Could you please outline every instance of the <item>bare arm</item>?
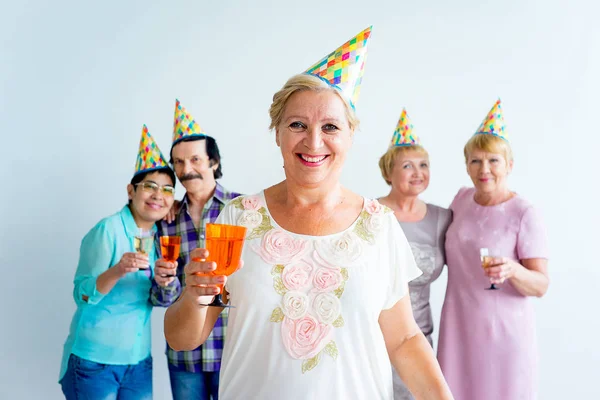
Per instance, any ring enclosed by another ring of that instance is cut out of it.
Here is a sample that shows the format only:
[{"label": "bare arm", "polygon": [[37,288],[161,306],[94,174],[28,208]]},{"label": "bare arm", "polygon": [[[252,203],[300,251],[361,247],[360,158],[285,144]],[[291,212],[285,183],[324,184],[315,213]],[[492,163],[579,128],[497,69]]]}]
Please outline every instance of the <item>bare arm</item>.
[{"label": "bare arm", "polygon": [[548,260],[543,258],[534,258],[521,260],[521,263],[505,258],[498,258],[493,261],[492,267],[488,268],[486,272],[492,283],[503,283],[507,278],[518,292],[524,296],[531,296],[542,297],[547,291],[549,284],[549,278],[547,268]]},{"label": "bare arm", "polygon": [[446,383],[432,349],[416,323],[413,316],[410,302],[410,298],[407,294],[391,308],[380,313],[379,322],[384,338],[391,363],[416,399],[421,400],[451,400],[453,397]]},{"label": "bare arm", "polygon": [[96,281],[96,287],[98,291],[102,294],[108,294],[114,287],[123,275],[117,270],[118,269],[114,267],[110,268],[100,275],[98,277]]},{"label": "bare arm", "polygon": [[164,329],[166,338],[171,348],[177,351],[193,350],[204,343],[212,330],[217,319],[223,308],[219,307],[210,307],[199,305],[199,303],[207,304],[211,302],[214,296],[198,296],[198,290],[204,290],[207,288],[197,288],[186,285],[180,298],[171,306],[166,310]]},{"label": "bare arm", "polygon": [[[199,304],[209,304],[220,289],[215,285],[225,283],[226,276],[196,275],[197,273],[208,274],[216,268],[214,262],[192,261],[184,267],[186,284],[179,299],[167,309],[165,315],[164,328],[165,336],[171,348],[177,351],[192,350],[204,343],[212,330],[217,319],[223,308],[219,307],[206,307]],[[191,252],[191,259],[206,259],[208,252],[204,249],[196,249]]]}]

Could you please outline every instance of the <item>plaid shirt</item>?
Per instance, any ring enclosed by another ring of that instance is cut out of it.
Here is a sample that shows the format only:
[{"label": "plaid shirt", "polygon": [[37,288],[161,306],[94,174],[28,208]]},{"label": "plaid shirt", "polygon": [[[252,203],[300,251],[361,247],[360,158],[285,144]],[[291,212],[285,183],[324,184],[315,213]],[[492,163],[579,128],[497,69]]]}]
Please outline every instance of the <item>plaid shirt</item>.
[{"label": "plaid shirt", "polygon": [[[163,220],[158,226],[158,237],[164,235],[181,235],[181,246],[178,260],[177,277],[168,287],[164,288],[158,285],[153,279],[150,297],[153,305],[166,307],[173,303],[179,297],[184,279],[183,271],[184,267],[190,260],[190,252],[196,248],[204,245],[205,224],[214,222],[228,201],[241,195],[237,193],[227,191],[217,182],[214,194],[204,206],[200,225],[197,230],[188,211],[188,199],[186,194],[180,204],[180,209],[174,221],[170,225]],[[170,370],[196,372],[211,372],[220,370],[222,353],[227,322],[228,311],[224,310],[217,320],[213,330],[203,345],[194,350],[177,352],[168,346],[166,352]]]}]

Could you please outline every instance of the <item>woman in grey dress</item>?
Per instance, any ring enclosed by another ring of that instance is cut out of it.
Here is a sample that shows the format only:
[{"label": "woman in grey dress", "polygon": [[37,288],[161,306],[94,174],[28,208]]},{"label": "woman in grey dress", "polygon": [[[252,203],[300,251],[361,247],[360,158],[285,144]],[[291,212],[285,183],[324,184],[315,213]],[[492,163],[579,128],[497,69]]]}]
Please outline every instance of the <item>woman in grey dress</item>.
[{"label": "woman in grey dress", "polygon": [[[415,320],[432,346],[433,321],[429,302],[430,298],[430,284],[439,277],[445,263],[445,235],[452,218],[450,210],[426,203],[418,196],[428,188],[430,174],[428,153],[421,145],[419,139],[412,132],[413,128],[404,109],[388,150],[380,159],[379,164],[383,178],[391,187],[390,194],[378,200],[393,210],[408,240],[418,267],[422,270],[423,274],[409,284],[411,301]],[[414,398],[394,370],[394,400],[406,400]]]}]

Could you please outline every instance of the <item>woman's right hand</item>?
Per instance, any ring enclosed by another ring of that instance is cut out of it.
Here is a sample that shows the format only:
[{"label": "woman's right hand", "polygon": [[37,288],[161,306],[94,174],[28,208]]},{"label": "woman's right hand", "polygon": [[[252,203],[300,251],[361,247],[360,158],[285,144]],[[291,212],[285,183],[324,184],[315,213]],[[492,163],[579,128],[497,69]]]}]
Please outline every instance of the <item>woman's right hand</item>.
[{"label": "woman's right hand", "polygon": [[171,348],[178,351],[195,349],[207,340],[223,308],[203,306],[212,302],[214,296],[220,292],[220,286],[226,283],[226,277],[222,275],[213,275],[216,268],[215,262],[205,262],[209,254],[206,249],[195,249],[190,254],[191,261],[184,266],[185,285],[182,293],[178,300],[168,308],[165,314],[164,334]]},{"label": "woman's right hand", "polygon": [[139,271],[141,269],[149,269],[149,259],[147,255],[142,253],[132,252],[128,252],[124,253],[120,261],[113,267],[119,278],[125,276],[126,274]]},{"label": "woman's right hand", "polygon": [[220,292],[219,286],[225,284],[227,276],[221,275],[211,275],[216,268],[216,263],[205,261],[209,254],[206,249],[194,249],[190,255],[191,261],[184,267],[185,283],[184,295],[195,299],[197,303],[207,304],[212,301],[213,297]]}]

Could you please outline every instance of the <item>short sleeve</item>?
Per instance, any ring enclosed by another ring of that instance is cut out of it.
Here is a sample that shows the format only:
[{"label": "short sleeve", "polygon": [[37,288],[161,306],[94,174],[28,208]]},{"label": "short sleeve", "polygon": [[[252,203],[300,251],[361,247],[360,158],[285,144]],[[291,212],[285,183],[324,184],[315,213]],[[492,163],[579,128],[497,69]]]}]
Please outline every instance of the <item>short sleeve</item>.
[{"label": "short sleeve", "polygon": [[393,213],[389,213],[387,220],[388,230],[389,234],[385,236],[390,240],[385,242],[385,249],[389,256],[389,283],[383,308],[384,310],[392,308],[398,301],[408,294],[408,283],[421,275],[422,271],[417,266],[408,241]]},{"label": "short sleeve", "polygon": [[525,210],[521,220],[517,240],[517,253],[519,260],[535,258],[548,258],[549,254],[546,228],[542,217],[538,210],[531,206]]},{"label": "short sleeve", "polygon": [[462,200],[465,195],[469,192],[469,188],[465,187],[461,187],[455,196],[449,207],[450,210],[455,211],[455,210],[457,206]]}]

